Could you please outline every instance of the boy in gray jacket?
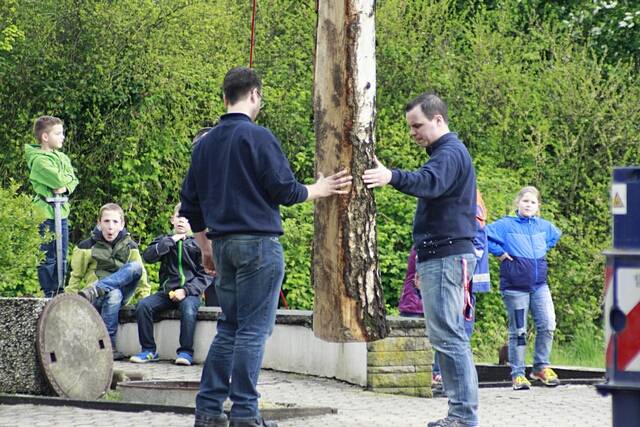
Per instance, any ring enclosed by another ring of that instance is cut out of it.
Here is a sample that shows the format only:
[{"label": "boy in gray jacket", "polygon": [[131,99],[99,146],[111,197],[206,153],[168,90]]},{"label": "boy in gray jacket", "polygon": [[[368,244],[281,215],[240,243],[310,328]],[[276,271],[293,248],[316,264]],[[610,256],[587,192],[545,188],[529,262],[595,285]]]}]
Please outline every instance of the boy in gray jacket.
[{"label": "boy in gray jacket", "polygon": [[181,365],[191,365],[193,361],[193,345],[197,314],[202,294],[211,281],[211,277],[206,275],[202,266],[200,249],[191,235],[191,229],[187,219],[179,215],[180,203],[175,208],[171,220],[174,230],[173,234],[159,236],[152,241],[143,254],[143,258],[146,263],[161,262],[159,275],[160,287],[156,293],[140,301],[136,309],[139,339],[142,349],[140,353],[131,357],[130,362],[143,363],[159,361],[153,334],[153,319],[155,314],[167,310],[179,308],[181,313],[180,342],[175,363]]}]

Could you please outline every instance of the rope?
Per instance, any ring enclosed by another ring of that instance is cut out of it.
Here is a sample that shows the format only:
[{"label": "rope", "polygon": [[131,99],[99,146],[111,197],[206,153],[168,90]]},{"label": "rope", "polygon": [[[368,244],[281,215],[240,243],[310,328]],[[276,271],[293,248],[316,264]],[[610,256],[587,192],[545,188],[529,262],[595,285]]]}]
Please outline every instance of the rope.
[{"label": "rope", "polygon": [[[255,24],[256,12],[257,0],[253,0],[251,26],[250,50],[249,67],[252,68],[253,66],[253,55],[255,43]],[[285,309],[289,309],[289,307],[285,296],[282,290],[280,290],[280,299]]]},{"label": "rope", "polygon": [[251,30],[250,49],[249,68],[253,68],[253,54],[255,42],[255,22],[256,12],[257,0],[253,0],[253,8],[251,22]]}]

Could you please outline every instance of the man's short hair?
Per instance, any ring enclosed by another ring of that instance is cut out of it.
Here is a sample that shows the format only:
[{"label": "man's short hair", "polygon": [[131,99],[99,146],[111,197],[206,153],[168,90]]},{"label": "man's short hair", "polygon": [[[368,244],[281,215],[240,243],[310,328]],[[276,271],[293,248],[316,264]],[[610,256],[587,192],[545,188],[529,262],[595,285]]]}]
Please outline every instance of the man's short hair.
[{"label": "man's short hair", "polygon": [[61,124],[64,125],[64,122],[60,118],[52,116],[41,116],[35,120],[33,130],[34,135],[37,141],[40,143],[42,142],[42,134],[49,132],[53,126]]},{"label": "man's short hair", "polygon": [[405,113],[407,113],[419,105],[424,115],[431,121],[435,115],[441,115],[447,125],[449,120],[448,115],[448,108],[446,103],[436,94],[432,92],[425,92],[406,104],[405,109]]},{"label": "man's short hair", "polygon": [[121,217],[122,222],[124,222],[124,212],[123,210],[118,204],[114,203],[107,203],[100,208],[98,218],[98,222],[100,222],[104,211],[114,211],[119,213]]},{"label": "man's short hair", "polygon": [[228,71],[223,82],[223,92],[228,103],[232,105],[239,101],[242,97],[247,95],[249,91],[255,88],[261,91],[262,85],[261,81],[254,69],[243,67],[235,67]]}]

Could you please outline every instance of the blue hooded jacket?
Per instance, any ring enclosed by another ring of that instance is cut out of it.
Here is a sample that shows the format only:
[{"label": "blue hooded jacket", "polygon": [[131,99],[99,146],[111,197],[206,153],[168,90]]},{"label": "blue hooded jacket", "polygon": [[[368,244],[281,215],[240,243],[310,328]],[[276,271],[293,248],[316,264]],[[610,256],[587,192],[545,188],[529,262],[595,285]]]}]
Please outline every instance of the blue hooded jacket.
[{"label": "blue hooded jacket", "polygon": [[489,251],[495,256],[500,256],[506,252],[512,257],[514,261],[504,260],[500,266],[500,289],[529,292],[546,285],[547,271],[546,252],[555,246],[561,235],[561,231],[548,221],[538,217],[517,217],[505,217],[487,226],[489,245]]}]

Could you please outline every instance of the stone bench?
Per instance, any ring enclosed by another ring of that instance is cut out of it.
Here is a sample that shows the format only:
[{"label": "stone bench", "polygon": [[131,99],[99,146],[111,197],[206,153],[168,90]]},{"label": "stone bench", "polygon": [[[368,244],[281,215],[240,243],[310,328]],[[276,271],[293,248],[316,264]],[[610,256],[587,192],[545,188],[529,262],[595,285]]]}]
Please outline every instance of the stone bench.
[{"label": "stone bench", "polygon": [[[354,342],[350,343],[330,343],[315,337],[312,330],[312,312],[299,310],[278,310],[274,330],[266,345],[263,368],[339,379],[354,384],[364,386],[374,391],[431,397],[431,376],[432,350],[425,333],[424,322],[420,319],[389,317],[390,335],[386,339],[369,343]],[[153,329],[160,359],[173,359],[179,344],[179,333],[180,315],[178,311],[167,311],[159,315]],[[203,363],[216,330],[217,321],[220,311],[218,307],[200,307],[194,340],[194,362]],[[140,352],[134,309],[131,305],[120,310],[117,348],[127,356]]]}]

